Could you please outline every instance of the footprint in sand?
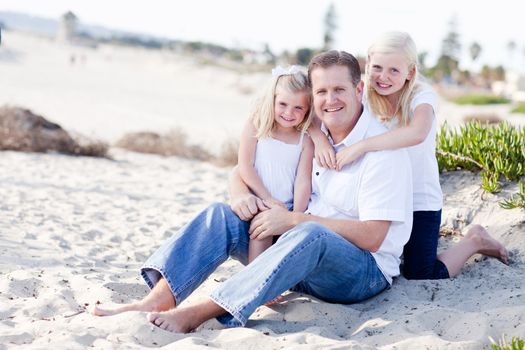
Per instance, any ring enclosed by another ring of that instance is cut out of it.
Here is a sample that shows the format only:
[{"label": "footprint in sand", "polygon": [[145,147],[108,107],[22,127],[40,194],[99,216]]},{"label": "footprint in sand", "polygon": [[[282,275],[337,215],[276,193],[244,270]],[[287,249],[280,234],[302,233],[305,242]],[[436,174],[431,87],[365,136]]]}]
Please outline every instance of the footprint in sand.
[{"label": "footprint in sand", "polygon": [[22,280],[14,279],[9,283],[9,292],[14,295],[21,298],[38,297],[39,292],[42,286],[42,282],[35,278],[31,278],[27,279],[20,279]]}]

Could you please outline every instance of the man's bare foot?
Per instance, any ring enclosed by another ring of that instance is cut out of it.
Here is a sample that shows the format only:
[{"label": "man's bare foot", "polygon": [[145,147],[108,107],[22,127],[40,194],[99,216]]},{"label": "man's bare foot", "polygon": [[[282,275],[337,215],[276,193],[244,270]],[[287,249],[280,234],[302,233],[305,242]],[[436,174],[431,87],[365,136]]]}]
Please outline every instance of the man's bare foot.
[{"label": "man's bare foot", "polygon": [[143,300],[133,303],[127,304],[113,308],[102,308],[95,306],[90,312],[96,316],[110,316],[130,311],[151,312],[157,312],[170,310],[176,306],[176,302],[172,293],[165,279],[160,279],[154,287]]},{"label": "man's bare foot", "polygon": [[164,330],[169,331],[175,333],[188,333],[192,331],[199,326],[199,324],[195,324],[190,320],[194,320],[193,315],[189,312],[190,308],[180,308],[158,313],[154,312],[148,313],[147,320],[152,323],[156,326]]},{"label": "man's bare foot", "polygon": [[147,317],[148,321],[162,329],[172,332],[179,333],[187,333],[192,331],[211,318],[224,314],[226,311],[221,307],[210,299],[206,299],[198,302],[194,302],[187,306],[180,308],[174,309],[164,312],[154,312],[148,313]]},{"label": "man's bare foot", "polygon": [[127,304],[113,308],[102,308],[98,306],[94,306],[90,311],[93,315],[98,316],[111,316],[125,312],[134,311],[146,312],[159,311],[165,311],[163,310],[157,310],[155,306],[151,304],[145,304],[143,300],[135,303]]},{"label": "man's bare foot", "polygon": [[468,231],[466,235],[465,234],[465,239],[468,239],[475,243],[478,248],[477,252],[482,254],[496,258],[502,262],[507,265],[509,264],[509,257],[507,249],[498,241],[491,236],[490,235],[485,228],[480,225],[473,225]]}]

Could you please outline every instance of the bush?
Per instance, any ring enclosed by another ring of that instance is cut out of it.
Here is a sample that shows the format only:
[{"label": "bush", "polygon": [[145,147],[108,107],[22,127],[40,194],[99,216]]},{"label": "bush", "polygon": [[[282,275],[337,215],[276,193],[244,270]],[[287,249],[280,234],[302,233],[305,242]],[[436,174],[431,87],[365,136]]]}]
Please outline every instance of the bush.
[{"label": "bush", "polygon": [[525,348],[525,341],[522,339],[518,337],[512,337],[511,341],[512,342],[508,343],[507,342],[504,335],[502,338],[497,344],[491,337],[490,339],[492,343],[491,348],[491,350],[524,350]]},{"label": "bush", "polygon": [[174,129],[165,134],[159,134],[152,132],[142,132],[128,133],[116,142],[115,146],[135,152],[161,155],[166,156],[178,156],[184,158],[210,162],[218,166],[232,166],[237,164],[237,157],[239,142],[236,138],[230,138],[223,143],[219,155],[215,156],[200,146],[187,144],[187,135],[182,129]]},{"label": "bush", "polygon": [[155,154],[166,156],[178,156],[190,159],[194,159],[203,161],[207,161],[212,158],[211,154],[199,146],[187,144],[187,136],[181,129],[174,129],[163,135],[152,132],[142,132],[128,133],[116,142],[116,146],[122,148],[135,152]]},{"label": "bush", "polygon": [[511,101],[500,96],[492,95],[487,95],[472,94],[468,95],[464,95],[456,98],[452,100],[455,104],[466,105],[468,104],[475,105],[502,104],[508,103]]},{"label": "bush", "polygon": [[26,108],[5,106],[0,108],[0,150],[7,150],[27,152],[57,152],[72,155],[100,157],[108,157],[108,145],[104,142],[93,140],[82,135],[78,134],[69,133],[59,125],[50,121],[43,117],[34,113]]},{"label": "bush", "polygon": [[478,122],[470,122],[456,130],[449,128],[446,124],[442,126],[437,136],[437,158],[440,171],[463,169],[474,171],[481,171],[483,182],[482,188],[489,192],[494,193],[499,191],[502,177],[509,181],[518,181],[525,173],[525,127],[519,128],[506,122],[495,125],[484,125]]},{"label": "bush", "polygon": [[521,103],[513,109],[512,108],[511,113],[525,113],[525,103]]}]

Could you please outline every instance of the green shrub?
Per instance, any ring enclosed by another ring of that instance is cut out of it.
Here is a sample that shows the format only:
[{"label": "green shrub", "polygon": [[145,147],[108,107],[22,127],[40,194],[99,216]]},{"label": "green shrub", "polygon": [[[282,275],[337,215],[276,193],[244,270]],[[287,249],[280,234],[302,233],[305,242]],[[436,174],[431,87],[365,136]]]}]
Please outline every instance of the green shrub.
[{"label": "green shrub", "polygon": [[471,122],[461,126],[458,130],[452,129],[445,124],[440,129],[437,136],[437,158],[440,171],[464,169],[472,171],[481,171],[483,182],[482,186],[484,190],[493,193],[500,191],[501,180],[512,181],[518,181],[525,173],[525,127],[519,128],[506,122],[495,125],[484,125],[478,122]]},{"label": "green shrub", "polygon": [[515,194],[499,203],[501,208],[508,209],[521,208],[525,209],[525,183],[524,181],[520,181],[519,186],[519,191]]},{"label": "green shrub", "polygon": [[501,104],[509,103],[511,101],[500,96],[492,95],[470,94],[468,95],[464,95],[451,100],[457,104],[464,105],[470,104],[475,105]]},{"label": "green shrub", "polygon": [[490,339],[492,343],[491,348],[491,350],[524,350],[525,348],[525,341],[522,339],[518,337],[512,337],[511,341],[512,342],[508,343],[507,342],[504,335],[502,338],[497,344],[491,337]]},{"label": "green shrub", "polygon": [[525,103],[520,103],[520,104],[513,109],[512,109],[511,113],[525,113]]}]

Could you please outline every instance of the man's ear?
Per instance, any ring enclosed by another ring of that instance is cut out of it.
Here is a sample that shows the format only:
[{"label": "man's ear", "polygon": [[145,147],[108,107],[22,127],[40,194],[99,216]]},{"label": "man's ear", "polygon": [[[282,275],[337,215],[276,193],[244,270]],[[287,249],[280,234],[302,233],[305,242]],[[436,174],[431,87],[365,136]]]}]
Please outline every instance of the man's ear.
[{"label": "man's ear", "polygon": [[361,79],[356,86],[356,95],[360,96],[362,97],[364,89],[364,83]]}]

